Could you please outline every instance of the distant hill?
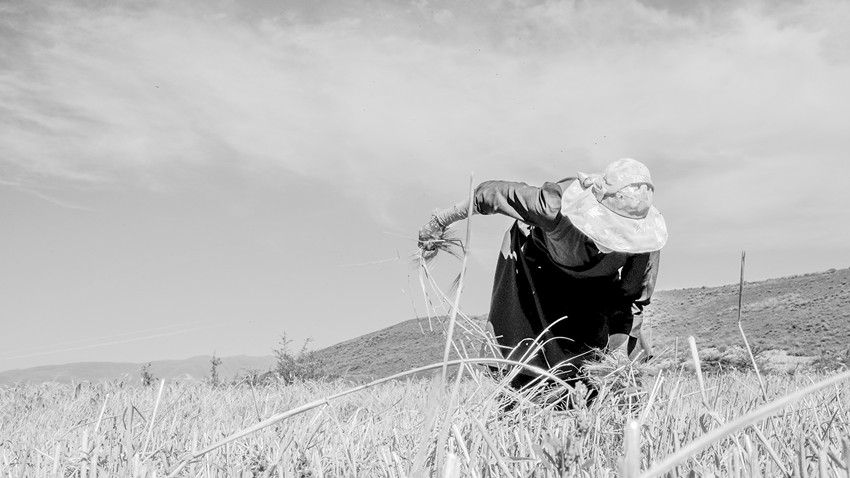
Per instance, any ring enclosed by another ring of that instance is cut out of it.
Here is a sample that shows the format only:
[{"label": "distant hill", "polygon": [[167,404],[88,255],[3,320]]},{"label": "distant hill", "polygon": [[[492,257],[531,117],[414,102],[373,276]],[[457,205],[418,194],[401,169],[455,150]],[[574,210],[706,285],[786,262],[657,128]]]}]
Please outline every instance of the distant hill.
[{"label": "distant hill", "polygon": [[[31,381],[37,383],[54,381],[65,383],[72,381],[98,381],[122,379],[135,383],[139,383],[142,363],[81,362],[68,364],[44,366],[0,372],[0,385]],[[150,371],[155,377],[169,379],[179,378],[199,380],[209,376],[211,367],[211,356],[197,356],[180,360],[164,360],[151,362]],[[218,369],[219,376],[232,377],[247,370],[268,371],[275,362],[274,356],[241,356],[222,357],[222,363]]]},{"label": "distant hill", "polygon": [[[780,349],[794,355],[818,355],[828,351],[846,351],[850,345],[846,342],[850,334],[850,268],[823,272],[745,283],[742,316],[745,330],[752,346],[763,349]],[[356,379],[382,377],[442,360],[445,320],[420,318],[406,321],[317,351],[323,375]],[[685,338],[694,335],[700,347],[740,345],[741,340],[737,325],[738,284],[722,286],[657,291],[645,316],[652,325],[652,337],[657,351],[674,345],[678,336],[680,349],[686,347]],[[23,381],[36,381],[106,380],[124,377],[138,382],[141,363],[75,363],[0,372],[0,385]],[[184,360],[152,361],[151,371],[156,377],[201,379],[209,375],[211,356],[199,356]],[[272,355],[259,357],[244,356],[224,357],[219,372],[224,378],[249,370],[267,371],[274,366],[275,359]],[[477,344],[467,344],[470,354],[477,352]],[[487,318],[478,316],[474,321],[480,324]]]}]

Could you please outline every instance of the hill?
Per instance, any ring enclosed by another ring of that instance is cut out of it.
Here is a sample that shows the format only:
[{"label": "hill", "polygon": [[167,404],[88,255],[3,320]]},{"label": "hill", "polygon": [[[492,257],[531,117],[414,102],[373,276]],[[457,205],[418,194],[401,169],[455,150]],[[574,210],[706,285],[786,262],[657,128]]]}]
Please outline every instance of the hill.
[{"label": "hill", "polygon": [[[421,318],[407,320],[387,328],[377,331],[328,347],[317,352],[321,367],[321,374],[327,376],[360,379],[380,378],[441,361],[443,357],[445,342],[445,331],[449,320],[442,318]],[[466,341],[467,350],[473,353],[477,351],[481,344],[476,345],[475,341]],[[486,321],[484,317],[471,319],[480,324]],[[459,327],[456,333],[460,338],[463,334]],[[453,359],[458,357],[453,351],[450,357]]]},{"label": "hill", "polygon": [[[100,381],[122,379],[138,383],[140,379],[140,369],[145,364],[139,363],[83,362],[66,364],[44,366],[0,372],[0,385],[31,381],[38,383],[43,382]],[[177,360],[163,360],[151,362],[150,371],[155,377],[169,379],[181,378],[199,380],[209,376],[212,356],[196,356],[187,359]],[[256,370],[265,371],[274,365],[275,359],[271,356],[240,356],[222,357],[222,363],[218,370],[221,377],[231,377],[246,370]]]},{"label": "hill", "polygon": [[[813,356],[831,352],[844,352],[849,348],[846,339],[850,332],[850,269],[831,270],[823,272],[745,283],[742,316],[748,339],[755,348],[784,350],[793,355]],[[322,375],[360,380],[386,376],[441,360],[444,346],[444,323],[438,319],[419,318],[410,320],[316,351]],[[657,352],[675,345],[678,337],[681,347],[689,334],[696,337],[700,347],[741,345],[741,340],[737,325],[738,284],[722,286],[657,291],[644,317],[651,323],[652,337]],[[109,380],[124,377],[137,381],[142,363],[77,363],[0,372],[0,385],[23,381]],[[199,356],[184,360],[167,360],[152,362],[151,371],[156,377],[201,379],[209,375],[210,356]],[[261,357],[238,356],[224,357],[219,371],[221,376],[229,378],[249,370],[269,371],[276,359],[270,355]],[[467,349],[473,356],[479,345],[466,343]],[[475,322],[482,323],[487,317],[476,317]]]},{"label": "hill", "polygon": [[[755,348],[784,350],[793,355],[818,355],[828,352],[842,352],[848,349],[847,338],[850,332],[850,269],[831,270],[823,272],[745,283],[743,295],[742,320],[748,339]],[[657,293],[646,313],[652,324],[654,343],[661,346],[673,346],[677,337],[683,339],[692,334],[700,344],[720,346],[741,345],[742,341],[737,325],[738,284],[719,287],[708,287],[661,291]]]},{"label": "hill", "polygon": [[[848,345],[846,339],[850,333],[850,268],[753,282],[744,282],[742,321],[747,337],[755,350],[783,350],[791,355],[808,356],[847,351]],[[738,284],[715,287],[706,287],[659,291],[654,295],[652,303],[646,310],[645,318],[651,325],[651,336],[656,353],[675,346],[678,337],[680,350],[686,346],[687,336],[694,335],[701,348],[743,345],[737,325]],[[441,360],[445,339],[440,322],[434,321],[433,330],[429,330],[427,319],[414,319],[320,350],[319,354],[323,362],[323,373],[330,376],[345,376],[353,378],[382,377]],[[475,318],[476,322],[485,322],[486,316]]]}]

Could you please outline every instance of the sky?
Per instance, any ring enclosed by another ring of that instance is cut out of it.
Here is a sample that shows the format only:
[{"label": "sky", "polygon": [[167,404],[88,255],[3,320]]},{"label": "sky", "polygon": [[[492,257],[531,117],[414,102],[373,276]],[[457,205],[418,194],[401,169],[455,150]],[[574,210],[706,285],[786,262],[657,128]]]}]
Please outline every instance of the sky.
[{"label": "sky", "polygon": [[[435,210],[466,198],[470,182],[499,179],[538,184],[596,170],[623,156],[647,163],[656,186],[655,203],[667,221],[670,239],[662,254],[658,290],[736,283],[741,251],[746,249],[748,281],[850,266],[850,213],[847,208],[850,138],[850,2],[828,0],[784,1],[435,1],[107,0],[33,2],[4,0],[0,8],[0,370],[79,361],[148,361],[201,355],[269,354],[284,333],[298,345],[309,338],[320,348],[427,313],[414,261],[417,230]],[[468,314],[486,314],[499,243],[511,220],[497,216],[474,216],[462,307]],[[439,258],[434,271],[445,288],[462,267],[455,259]]]}]

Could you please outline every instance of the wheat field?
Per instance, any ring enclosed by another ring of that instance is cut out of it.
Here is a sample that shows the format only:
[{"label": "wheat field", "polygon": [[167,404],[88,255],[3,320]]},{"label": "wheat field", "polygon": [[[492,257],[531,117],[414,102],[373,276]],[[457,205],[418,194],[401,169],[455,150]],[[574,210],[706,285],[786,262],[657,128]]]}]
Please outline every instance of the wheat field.
[{"label": "wheat field", "polygon": [[[514,394],[476,366],[469,365],[445,382],[436,376],[392,380],[347,393],[353,385],[342,381],[311,381],[283,384],[214,386],[197,382],[165,382],[148,388],[127,383],[19,385],[0,389],[0,477],[186,476],[355,477],[462,476],[478,477],[753,476],[849,477],[848,387],[842,376],[803,373],[766,375],[764,393],[754,373],[729,372],[700,377],[683,367],[654,370],[620,360],[606,368],[598,398],[588,407],[580,399],[572,409],[561,411]],[[649,474],[654,466],[747,415],[827,378],[836,383],[795,398],[789,404],[702,445],[660,474]],[[229,442],[228,436],[283,413],[287,417]],[[506,397],[519,404],[508,412],[499,408]],[[201,455],[197,453],[223,441],[227,442]]]}]

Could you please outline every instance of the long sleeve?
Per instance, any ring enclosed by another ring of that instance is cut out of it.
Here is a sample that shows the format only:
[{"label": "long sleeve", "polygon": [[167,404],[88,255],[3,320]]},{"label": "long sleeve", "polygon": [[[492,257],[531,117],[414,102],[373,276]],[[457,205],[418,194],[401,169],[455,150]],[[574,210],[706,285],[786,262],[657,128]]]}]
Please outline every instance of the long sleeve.
[{"label": "long sleeve", "polygon": [[[497,181],[486,181],[476,187],[473,197],[473,213],[485,215],[494,214],[502,214],[546,230],[551,230],[560,218],[560,214],[562,190],[558,183],[547,182],[541,187],[530,186],[521,182]],[[464,200],[451,207],[436,213],[435,218],[440,226],[445,227],[455,222],[468,217],[469,201]]]},{"label": "long sleeve", "polygon": [[560,217],[562,189],[558,184],[550,182],[544,183],[542,187],[535,187],[519,182],[497,181],[487,181],[480,184],[476,189],[474,195],[474,202],[475,212],[482,214],[502,214],[546,230],[551,230],[557,223]]},{"label": "long sleeve", "polygon": [[660,259],[660,250],[648,253],[640,254],[629,258],[623,267],[621,273],[621,285],[624,297],[639,305],[644,306],[649,304],[654,289],[657,276]]}]

